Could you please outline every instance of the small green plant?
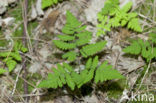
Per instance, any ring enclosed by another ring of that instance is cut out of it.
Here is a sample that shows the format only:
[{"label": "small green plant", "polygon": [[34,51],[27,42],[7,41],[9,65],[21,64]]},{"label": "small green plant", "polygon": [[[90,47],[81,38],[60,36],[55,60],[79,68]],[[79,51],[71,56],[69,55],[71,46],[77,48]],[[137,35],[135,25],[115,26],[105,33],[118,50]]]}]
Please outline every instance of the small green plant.
[{"label": "small green plant", "polygon": [[59,64],[57,64],[57,68],[52,68],[52,70],[53,72],[48,74],[48,78],[45,80],[41,81],[41,82],[38,86],[38,87],[43,88],[54,88],[63,87],[64,85],[68,85],[73,91],[76,87],[80,88],[83,85],[89,82],[91,82],[91,80],[94,80],[95,83],[102,82],[109,80],[116,79],[120,79],[124,77],[116,70],[114,68],[113,70],[111,65],[108,65],[107,61],[103,62],[100,66],[98,65],[99,61],[98,62],[98,57],[97,55],[94,59],[90,58],[89,58],[87,62],[84,70],[83,70],[79,73],[75,72],[73,68],[68,64],[67,63],[63,63],[63,65]]},{"label": "small green plant", "polygon": [[12,51],[8,52],[10,51],[6,52],[1,52],[0,55],[0,59],[2,59],[3,63],[7,66],[8,70],[7,70],[2,67],[0,67],[0,74],[4,74],[3,73],[8,71],[11,72],[16,66],[17,62],[21,62],[22,59],[19,53],[19,51],[23,52],[23,53],[27,52],[27,48],[24,47],[21,43],[17,42],[15,42],[14,46]]},{"label": "small green plant", "polygon": [[63,1],[61,0],[42,0],[42,9],[44,9],[48,7],[58,3],[59,1]]},{"label": "small green plant", "polygon": [[104,8],[102,8],[102,11],[98,13],[98,18],[99,24],[97,25],[98,29],[97,34],[98,36],[102,34],[104,34],[108,31],[111,31],[111,27],[118,27],[123,26],[121,27],[127,26],[127,28],[131,29],[137,32],[142,32],[142,30],[137,17],[137,13],[133,12],[129,12],[132,6],[132,2],[128,2],[124,7],[120,8],[119,5],[119,0],[107,0],[105,3]]},{"label": "small green plant", "polygon": [[156,40],[156,35],[153,33],[152,32],[149,36],[149,40],[145,41],[144,41],[140,39],[136,40],[138,41],[134,40],[131,44],[131,45],[123,49],[124,52],[127,53],[135,55],[140,55],[147,60],[147,62],[150,60],[154,59],[155,57],[156,59],[156,46],[155,48]]},{"label": "small green plant", "polygon": [[41,81],[39,85],[37,86],[40,88],[55,88],[62,87],[65,85],[69,86],[72,89],[70,90],[74,90],[77,86],[77,88],[81,88],[81,86],[87,83],[92,81],[92,80],[96,83],[103,82],[109,80],[116,79],[120,79],[124,77],[116,70],[114,68],[113,70],[111,65],[109,65],[107,61],[100,63],[98,59],[98,56],[96,56],[92,59],[90,56],[96,55],[95,54],[100,51],[105,47],[106,43],[106,41],[96,42],[98,43],[93,44],[89,44],[92,37],[92,33],[86,30],[86,26],[84,25],[80,22],[68,11],[67,10],[66,17],[66,23],[62,30],[63,35],[58,35],[59,40],[53,40],[53,43],[59,48],[63,50],[65,50],[65,54],[61,57],[66,58],[70,61],[74,61],[81,53],[82,57],[87,58],[90,57],[88,60],[87,61],[84,69],[79,71],[80,72],[76,72],[73,67],[66,63],[61,64],[57,64],[57,68],[52,68],[52,72],[48,73],[48,76],[46,80]]},{"label": "small green plant", "polygon": [[63,35],[58,35],[59,40],[53,40],[53,43],[59,48],[63,50],[68,51],[61,57],[65,59],[66,57],[69,61],[73,61],[77,58],[75,57],[79,56],[81,53],[83,57],[86,57],[91,56],[99,52],[105,47],[106,43],[106,41],[96,42],[98,43],[93,44],[89,44],[91,39],[92,39],[92,33],[86,30],[85,31],[86,27],[84,24],[83,26],[81,22],[79,22],[68,10],[66,14],[67,20],[67,21],[65,25],[62,30]]}]

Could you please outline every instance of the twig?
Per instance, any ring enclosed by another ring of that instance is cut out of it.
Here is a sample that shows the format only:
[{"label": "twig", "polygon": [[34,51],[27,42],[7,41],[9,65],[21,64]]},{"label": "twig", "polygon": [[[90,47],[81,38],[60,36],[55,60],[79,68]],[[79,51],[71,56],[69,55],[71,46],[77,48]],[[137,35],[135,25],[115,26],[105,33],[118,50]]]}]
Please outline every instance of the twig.
[{"label": "twig", "polygon": [[[25,38],[23,37],[12,37],[12,39],[24,39],[22,38],[27,39],[28,39],[37,41],[42,42],[46,44],[51,44],[46,41],[41,39],[28,38],[26,36]],[[0,40],[6,40],[6,38],[0,38]]]},{"label": "twig", "polygon": [[140,83],[139,87],[137,91],[141,88],[142,85],[147,74],[149,70],[151,62],[151,61],[150,59],[148,66],[144,75],[141,81],[141,85]]},{"label": "twig", "polygon": [[156,22],[150,19],[149,17],[145,16],[144,15],[139,13],[138,15],[143,18],[147,20],[156,25]]},{"label": "twig", "polygon": [[[21,95],[20,96],[25,97],[37,96],[41,96],[46,94],[47,92],[46,90],[44,93],[36,94],[27,94]],[[14,95],[14,96],[18,96],[20,95]]]},{"label": "twig", "polygon": [[[24,38],[28,37],[28,33],[27,29],[28,23],[27,16],[28,4],[28,0],[24,0],[23,5],[23,16],[22,14],[23,18],[23,24],[24,28],[23,33],[23,44],[26,48],[27,40]],[[26,63],[23,64],[24,75],[23,73],[23,78],[26,79],[27,78],[27,74]],[[28,94],[28,83],[24,81],[24,94]],[[28,97],[27,97],[25,98],[24,98],[27,103],[29,99]],[[22,59],[22,62],[26,61],[25,60],[24,56]]]},{"label": "twig", "polygon": [[[15,92],[18,80],[19,80],[19,76],[21,71],[22,71],[23,65],[22,65],[17,75],[14,87],[13,86],[13,90],[11,94],[13,96]],[[25,64],[26,60],[22,63]]]},{"label": "twig", "polygon": [[115,62],[114,69],[116,69],[118,62],[120,54],[120,52],[118,52],[117,55]]}]

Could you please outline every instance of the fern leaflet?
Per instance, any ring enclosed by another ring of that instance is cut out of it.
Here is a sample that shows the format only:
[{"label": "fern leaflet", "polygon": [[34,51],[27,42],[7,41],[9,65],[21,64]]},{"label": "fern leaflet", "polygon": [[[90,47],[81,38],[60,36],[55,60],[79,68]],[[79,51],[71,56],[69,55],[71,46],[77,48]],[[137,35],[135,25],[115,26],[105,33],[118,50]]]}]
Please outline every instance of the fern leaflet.
[{"label": "fern leaflet", "polygon": [[139,41],[133,41],[130,46],[127,47],[122,50],[126,53],[132,54],[139,55],[139,54],[143,57],[148,61],[154,58],[156,58],[156,47],[152,47],[152,44],[148,41],[144,41],[140,39],[137,40]]},{"label": "fern leaflet", "polygon": [[63,1],[61,0],[42,0],[42,9],[44,9],[48,7],[58,3],[59,1]]},{"label": "fern leaflet", "polygon": [[88,45],[83,47],[80,51],[83,56],[86,57],[93,55],[98,52],[102,50],[106,44],[106,41],[101,41],[103,42],[96,42],[98,43]]}]

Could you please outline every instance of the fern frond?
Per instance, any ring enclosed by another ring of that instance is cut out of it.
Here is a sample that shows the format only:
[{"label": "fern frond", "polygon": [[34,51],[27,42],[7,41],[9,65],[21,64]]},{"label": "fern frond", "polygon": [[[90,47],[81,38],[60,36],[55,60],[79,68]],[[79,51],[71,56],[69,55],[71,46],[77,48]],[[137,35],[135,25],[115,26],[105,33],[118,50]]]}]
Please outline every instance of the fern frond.
[{"label": "fern frond", "polygon": [[66,59],[66,57],[68,61],[74,61],[78,55],[75,51],[70,51],[66,53],[61,57],[64,59]]},{"label": "fern frond", "polygon": [[121,8],[121,12],[122,11],[126,13],[130,10],[132,6],[132,2],[131,1],[129,2]]},{"label": "fern frond", "polygon": [[85,67],[88,71],[91,67],[92,65],[92,58],[89,58],[86,63]]},{"label": "fern frond", "polygon": [[14,58],[15,60],[19,61],[23,60],[22,59],[19,53],[17,52],[1,52],[0,55],[0,57],[6,57],[10,56]]},{"label": "fern frond", "polygon": [[49,73],[48,76],[49,77],[45,80],[41,81],[39,85],[38,86],[39,88],[43,87],[41,88],[57,88],[57,84],[56,77],[54,74]]},{"label": "fern frond", "polygon": [[117,70],[113,69],[112,70],[112,66],[107,64],[109,63],[106,61],[105,62],[101,64],[99,68],[96,70],[95,78],[94,82],[95,80],[95,83],[101,82],[114,79],[122,79],[123,77]]},{"label": "fern frond", "polygon": [[128,24],[128,28],[138,32],[142,32],[142,30],[139,23],[137,18],[134,18],[130,20]]},{"label": "fern frond", "polygon": [[75,32],[81,32],[86,29],[86,27],[88,26],[84,25],[80,27],[75,29]]},{"label": "fern frond", "polygon": [[124,52],[127,53],[131,54],[140,55],[147,60],[147,62],[152,59],[155,58],[156,58],[156,48],[154,47],[152,47],[151,43],[148,41],[144,41],[140,39],[137,40],[139,41],[133,41],[133,43],[129,46],[123,49]]},{"label": "fern frond", "polygon": [[97,32],[97,36],[102,35],[100,34],[105,34],[105,32],[110,31],[111,31],[111,27],[118,27],[127,25],[128,28],[133,30],[137,32],[142,32],[142,29],[140,25],[137,17],[137,13],[133,12],[132,13],[128,13],[132,6],[132,2],[128,2],[124,7],[120,8],[119,5],[119,0],[115,0],[115,2],[114,4],[114,0],[107,0],[105,3],[104,7],[101,12],[98,13],[98,21],[101,23],[97,24],[98,29]]},{"label": "fern frond", "polygon": [[9,72],[11,72],[16,66],[17,62],[10,57],[7,58],[2,61],[5,62],[8,68]]},{"label": "fern frond", "polygon": [[76,48],[76,44],[74,43],[68,43],[58,40],[53,40],[53,43],[59,48],[65,50],[73,49]]},{"label": "fern frond", "polygon": [[149,40],[153,42],[151,43],[155,43],[156,45],[156,34],[154,33],[150,33],[149,36]]},{"label": "fern frond", "polygon": [[17,62],[21,62],[22,61],[21,54],[20,56],[19,51],[22,51],[24,53],[28,51],[28,49],[23,46],[22,43],[18,42],[15,42],[13,48],[13,50],[9,52],[1,52],[0,54],[0,58],[2,58],[4,63],[5,63],[10,73],[16,66],[17,64]]},{"label": "fern frond", "polygon": [[141,53],[142,57],[146,58],[147,60],[148,61],[152,59],[153,58],[155,58],[153,56],[154,52],[152,48],[153,47],[149,45],[151,44],[147,41],[145,41],[143,46],[142,47],[142,52]]},{"label": "fern frond", "polygon": [[126,53],[135,54],[136,55],[140,54],[141,50],[141,48],[140,44],[136,41],[135,41],[129,46],[128,46],[122,50]]},{"label": "fern frond", "polygon": [[92,44],[82,47],[82,49],[80,51],[83,56],[86,57],[96,54],[96,53],[101,51],[104,47],[106,45],[106,41],[101,41],[103,42],[97,42],[99,43]]},{"label": "fern frond", "polygon": [[[73,91],[77,85],[78,89],[79,88],[83,85],[89,82],[93,79],[97,84],[100,80],[102,82],[108,80],[116,79],[120,79],[124,77],[116,70],[112,69],[111,70],[112,66],[108,65],[107,66],[107,62],[104,62],[97,70],[98,64],[98,57],[97,55],[94,59],[90,58],[88,60],[86,64],[85,69],[78,73],[74,71],[73,70],[71,66],[66,63],[63,63],[63,65],[57,64],[57,69],[55,68],[51,69],[53,70],[53,73],[49,73],[47,79],[42,81],[38,86],[40,88],[54,88],[63,87],[63,85],[68,85]],[[95,74],[96,71],[96,76]]]},{"label": "fern frond", "polygon": [[[68,64],[64,63],[63,65],[57,64],[57,69],[55,68],[52,69],[54,73],[50,73],[49,72],[48,77],[47,79],[42,81],[38,86],[38,87],[47,88],[56,88],[61,87],[66,84],[73,90],[74,90],[75,86],[75,84],[70,74],[73,72],[74,72]],[[49,82],[49,83],[47,82],[48,80]]]},{"label": "fern frond", "polygon": [[[80,39],[78,39],[76,40],[76,44],[77,46],[81,46],[86,44],[89,43],[92,37],[91,35],[92,33],[88,31],[87,31],[80,33],[74,35]],[[84,40],[84,38],[85,38],[85,39]]]},{"label": "fern frond", "polygon": [[3,74],[4,73],[8,71],[2,68],[0,68],[0,74]]},{"label": "fern frond", "polygon": [[42,9],[44,9],[58,3],[59,1],[63,1],[61,0],[42,0]]},{"label": "fern frond", "polygon": [[[84,70],[80,73],[80,77],[77,83],[79,89],[83,84],[85,84],[90,81],[94,78],[94,73],[96,69],[96,68],[98,65],[99,60],[98,62],[98,56],[96,56],[93,60],[93,62],[91,58],[89,59],[88,60],[86,64],[86,66]],[[90,65],[88,64],[91,63]]]},{"label": "fern frond", "polygon": [[64,35],[59,35],[57,36],[60,40],[65,41],[70,41],[75,40],[75,37],[74,36]]}]

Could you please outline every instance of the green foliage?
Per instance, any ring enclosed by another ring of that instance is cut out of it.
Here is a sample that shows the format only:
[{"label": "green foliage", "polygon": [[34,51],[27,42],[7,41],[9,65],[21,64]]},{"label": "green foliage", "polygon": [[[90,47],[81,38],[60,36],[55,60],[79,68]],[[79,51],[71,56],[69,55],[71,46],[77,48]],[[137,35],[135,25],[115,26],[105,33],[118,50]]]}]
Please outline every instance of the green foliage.
[{"label": "green foliage", "polygon": [[116,27],[123,26],[121,27],[127,26],[127,28],[131,29],[137,32],[142,32],[142,30],[137,17],[137,13],[133,12],[128,13],[130,10],[132,6],[132,2],[128,2],[124,7],[120,8],[119,5],[119,0],[107,0],[105,3],[104,8],[102,8],[102,11],[98,13],[98,20],[100,23],[96,26],[99,28],[97,34],[98,36],[102,34],[105,34],[106,31],[111,31],[111,27]]},{"label": "green foliage", "polygon": [[63,1],[61,0],[42,0],[42,9],[44,9],[48,7],[58,3],[59,1]]},{"label": "green foliage", "polygon": [[65,53],[62,57],[63,59],[68,58],[67,60],[70,61],[74,61],[78,55],[76,52],[72,51]]},{"label": "green foliage", "polygon": [[65,60],[66,57],[68,59],[66,60],[73,61],[77,58],[76,57],[80,55],[80,53],[85,57],[91,56],[99,52],[105,47],[106,41],[100,42],[93,44],[89,44],[92,37],[92,33],[86,30],[85,31],[86,27],[85,25],[81,25],[83,24],[77,20],[77,19],[71,12],[67,11],[66,16],[66,23],[64,27],[62,29],[62,36],[61,34],[57,36],[60,39],[58,40],[53,40],[53,43],[59,48],[63,50],[66,50],[66,53],[62,56]]},{"label": "green foliage", "polygon": [[156,41],[156,34],[152,33],[152,35],[151,33],[148,41],[144,41],[140,39],[136,40],[138,41],[133,41],[130,46],[127,47],[122,50],[126,53],[127,53],[135,55],[140,55],[146,59],[148,61],[152,59],[156,58],[156,47],[152,45],[155,45],[156,44],[155,39]]},{"label": "green foliage", "polygon": [[4,73],[8,71],[2,68],[0,68],[0,74],[3,74]]},{"label": "green foliage", "polygon": [[86,57],[93,55],[99,51],[101,51],[105,46],[107,42],[105,41],[101,41],[103,42],[98,42],[94,44],[90,44],[82,47],[82,49],[80,51],[83,56]]},{"label": "green foliage", "polygon": [[108,64],[106,61],[103,63],[98,67],[98,62],[99,64],[98,57],[97,55],[94,59],[90,58],[88,60],[86,64],[85,69],[80,72],[80,73],[75,72],[71,66],[69,64],[63,63],[63,65],[59,64],[57,64],[57,68],[52,68],[53,73],[49,73],[47,79],[42,81],[41,82],[38,86],[40,88],[54,88],[63,87],[63,85],[68,85],[73,91],[76,87],[80,88],[83,85],[89,82],[91,82],[92,79],[94,79],[95,83],[102,82],[107,81],[105,80],[120,79],[124,77],[116,70],[111,68],[113,67],[109,65]]},{"label": "green foliage", "polygon": [[[19,53],[19,51],[23,52],[24,53],[28,51],[27,48],[24,47],[21,43],[17,42],[15,42],[14,46],[12,51],[8,52],[1,52],[0,55],[0,59],[4,59],[2,60],[4,64],[8,67],[8,71],[11,72],[16,66],[17,62],[20,62],[22,59]],[[0,74],[4,74],[2,73],[6,72],[6,70],[2,68],[0,70]]]}]

